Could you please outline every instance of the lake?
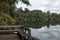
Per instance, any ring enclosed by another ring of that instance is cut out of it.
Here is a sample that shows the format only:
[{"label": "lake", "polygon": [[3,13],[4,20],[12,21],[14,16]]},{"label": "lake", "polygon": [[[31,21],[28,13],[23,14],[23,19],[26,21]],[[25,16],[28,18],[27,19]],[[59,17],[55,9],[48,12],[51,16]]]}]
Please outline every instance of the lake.
[{"label": "lake", "polygon": [[55,25],[57,26],[50,26],[50,28],[47,28],[46,26],[39,29],[30,28],[31,30],[31,34],[32,36],[37,38],[41,40],[60,40],[60,25]]}]

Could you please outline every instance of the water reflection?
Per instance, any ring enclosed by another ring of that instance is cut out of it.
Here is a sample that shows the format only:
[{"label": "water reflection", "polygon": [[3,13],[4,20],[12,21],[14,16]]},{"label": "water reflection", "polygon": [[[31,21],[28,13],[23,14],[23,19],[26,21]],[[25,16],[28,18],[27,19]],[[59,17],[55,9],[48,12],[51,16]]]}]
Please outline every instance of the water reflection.
[{"label": "water reflection", "polygon": [[31,35],[34,37],[36,37],[41,40],[60,40],[60,25],[55,25],[57,26],[50,26],[49,30],[46,26],[39,29],[35,29],[31,28]]}]

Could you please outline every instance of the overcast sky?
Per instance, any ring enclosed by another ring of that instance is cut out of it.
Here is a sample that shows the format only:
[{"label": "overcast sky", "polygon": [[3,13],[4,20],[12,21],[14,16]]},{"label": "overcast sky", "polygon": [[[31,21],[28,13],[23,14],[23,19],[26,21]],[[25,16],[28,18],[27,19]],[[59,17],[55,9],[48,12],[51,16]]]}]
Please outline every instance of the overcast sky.
[{"label": "overcast sky", "polygon": [[18,9],[20,7],[27,8],[31,10],[36,9],[44,11],[47,11],[48,10],[52,12],[56,12],[59,13],[60,11],[60,0],[29,0],[29,2],[30,2],[32,6],[28,6],[28,7],[24,4],[20,2],[17,4]]}]

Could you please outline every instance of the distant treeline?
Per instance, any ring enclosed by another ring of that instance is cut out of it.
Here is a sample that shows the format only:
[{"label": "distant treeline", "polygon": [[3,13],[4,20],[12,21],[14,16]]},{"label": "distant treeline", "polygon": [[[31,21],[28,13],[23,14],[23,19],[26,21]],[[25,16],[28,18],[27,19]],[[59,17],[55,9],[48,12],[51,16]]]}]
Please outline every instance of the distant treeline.
[{"label": "distant treeline", "polygon": [[25,25],[23,26],[27,27],[40,28],[40,27],[50,24],[51,25],[55,25],[60,24],[60,14],[54,13],[50,13],[49,11],[45,12],[44,12],[40,10],[34,10],[30,11],[29,9],[25,8],[24,12],[22,9],[23,8],[21,8],[17,9],[17,10],[10,13],[11,14],[5,13],[2,11],[0,13],[0,25]]},{"label": "distant treeline", "polygon": [[46,25],[55,25],[60,24],[60,14],[54,13],[50,13],[50,11],[44,12],[40,10],[33,10],[31,11],[26,8],[25,7],[25,11],[24,12],[21,8],[17,10],[14,15],[15,15],[16,23],[16,25],[23,25],[27,27],[39,28]]}]

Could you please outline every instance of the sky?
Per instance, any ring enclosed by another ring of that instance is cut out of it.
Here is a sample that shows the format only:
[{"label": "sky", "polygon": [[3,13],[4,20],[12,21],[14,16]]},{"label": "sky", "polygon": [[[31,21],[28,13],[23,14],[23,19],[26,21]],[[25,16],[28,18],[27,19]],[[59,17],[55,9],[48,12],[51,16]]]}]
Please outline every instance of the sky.
[{"label": "sky", "polygon": [[18,2],[17,6],[16,4],[17,8],[23,7],[21,8],[25,9],[23,8],[28,8],[30,10],[36,10],[36,9],[40,10],[45,11],[45,12],[49,10],[50,11],[56,13],[54,12],[59,13],[60,13],[60,0],[29,0],[29,1],[32,6],[26,6],[28,5],[21,3],[23,2]]}]

